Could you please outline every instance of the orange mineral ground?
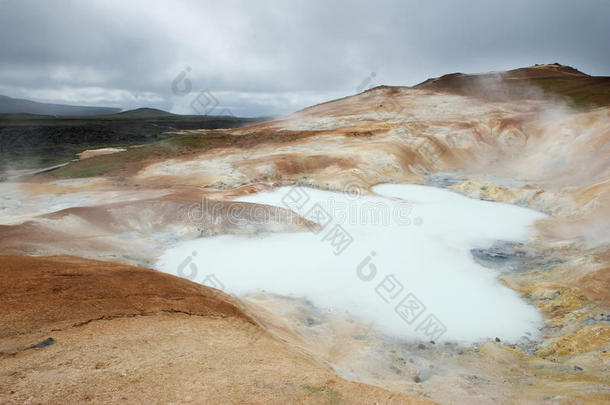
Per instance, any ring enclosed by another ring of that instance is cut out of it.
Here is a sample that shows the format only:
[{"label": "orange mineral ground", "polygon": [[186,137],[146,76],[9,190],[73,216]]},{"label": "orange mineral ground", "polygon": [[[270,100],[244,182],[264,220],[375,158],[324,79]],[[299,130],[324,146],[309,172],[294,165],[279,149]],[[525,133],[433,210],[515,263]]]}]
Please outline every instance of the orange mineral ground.
[{"label": "orange mineral ground", "polygon": [[0,400],[4,403],[84,403],[88,402],[169,403],[287,403],[295,401],[314,403],[356,402],[425,404],[433,402],[342,379],[310,357],[268,334],[254,323],[234,299],[219,291],[155,271],[114,263],[89,260],[71,256],[0,256],[0,286],[3,329],[0,336],[1,365]]},{"label": "orange mineral ground", "polygon": [[[236,129],[184,131],[183,135],[117,153],[92,156],[45,174],[0,183],[3,198],[0,218],[0,304],[3,329],[0,333],[0,403],[115,402],[144,403],[382,403],[557,404],[610,403],[610,110],[610,77],[593,77],[562,65],[541,65],[516,70],[477,75],[451,74],[411,87],[377,87],[359,94],[307,108],[286,117]],[[302,304],[283,297],[232,297],[211,288],[145,268],[153,267],[164,248],[178,241],[223,234],[254,235],[263,232],[297,232],[311,230],[312,222],[294,221],[296,213],[263,205],[253,212],[266,212],[273,220],[262,223],[249,216],[254,210],[235,210],[237,197],[297,184],[337,192],[356,189],[365,194],[380,183],[414,183],[446,188],[470,197],[528,207],[549,215],[533,224],[534,238],[520,249],[529,253],[519,271],[501,273],[500,280],[541,311],[546,320],[542,339],[525,348],[492,339],[460,349],[426,342],[397,342],[369,336],[365,339],[360,326],[336,321],[312,325],[293,314],[308,314]],[[204,198],[214,205],[200,206],[202,222],[189,222],[189,214]],[[226,220],[228,212],[240,212],[239,224]]]}]

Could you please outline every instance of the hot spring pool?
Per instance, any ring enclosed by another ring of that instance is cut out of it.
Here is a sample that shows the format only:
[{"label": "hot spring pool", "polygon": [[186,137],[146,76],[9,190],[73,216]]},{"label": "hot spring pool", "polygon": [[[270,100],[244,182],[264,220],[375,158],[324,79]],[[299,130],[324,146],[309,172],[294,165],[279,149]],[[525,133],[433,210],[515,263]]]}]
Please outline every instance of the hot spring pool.
[{"label": "hot spring pool", "polygon": [[474,262],[470,252],[472,248],[486,248],[496,241],[527,241],[530,236],[529,225],[546,215],[535,211],[511,205],[474,200],[449,191],[426,186],[389,184],[374,187],[375,196],[346,194],[307,188],[279,188],[273,191],[245,197],[239,200],[290,208],[324,226],[309,232],[262,234],[255,236],[226,235],[202,238],[182,243],[164,252],[156,265],[159,270],[221,288],[234,295],[262,292],[307,299],[319,308],[330,310],[338,316],[355,319],[393,337],[410,340],[447,340],[469,343],[498,336],[504,341],[515,342],[525,335],[535,338],[543,319],[537,310],[497,279],[497,273]]}]

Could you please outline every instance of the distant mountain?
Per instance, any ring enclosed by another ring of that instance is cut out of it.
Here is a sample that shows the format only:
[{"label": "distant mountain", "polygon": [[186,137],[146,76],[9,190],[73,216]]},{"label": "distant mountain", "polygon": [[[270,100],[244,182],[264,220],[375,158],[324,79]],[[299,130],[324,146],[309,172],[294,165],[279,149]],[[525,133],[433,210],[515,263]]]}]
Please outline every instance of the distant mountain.
[{"label": "distant mountain", "polygon": [[137,119],[146,118],[180,117],[179,115],[173,114],[162,110],[151,108],[137,108],[139,109],[130,110],[122,112],[115,114],[113,114],[113,118],[139,118]]},{"label": "distant mountain", "polygon": [[121,108],[101,107],[96,107],[78,106],[58,104],[43,103],[22,99],[17,99],[0,95],[0,113],[19,114],[23,114],[58,115],[62,116],[67,115],[93,115],[112,114],[120,112]]}]

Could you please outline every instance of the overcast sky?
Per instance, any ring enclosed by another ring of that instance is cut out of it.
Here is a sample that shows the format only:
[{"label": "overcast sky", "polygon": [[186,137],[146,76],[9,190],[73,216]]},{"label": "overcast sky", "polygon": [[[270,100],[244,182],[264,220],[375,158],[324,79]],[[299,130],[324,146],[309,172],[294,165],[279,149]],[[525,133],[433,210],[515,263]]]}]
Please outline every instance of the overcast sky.
[{"label": "overcast sky", "polygon": [[316,103],[356,93],[365,85],[414,85],[428,78],[452,72],[481,72],[557,62],[573,66],[591,75],[610,75],[610,0],[575,0],[353,1],[247,1],[63,0],[18,1],[0,0],[0,94],[39,101],[130,108],[149,106],[182,113],[208,112],[213,113],[228,112],[242,116],[285,114]]}]

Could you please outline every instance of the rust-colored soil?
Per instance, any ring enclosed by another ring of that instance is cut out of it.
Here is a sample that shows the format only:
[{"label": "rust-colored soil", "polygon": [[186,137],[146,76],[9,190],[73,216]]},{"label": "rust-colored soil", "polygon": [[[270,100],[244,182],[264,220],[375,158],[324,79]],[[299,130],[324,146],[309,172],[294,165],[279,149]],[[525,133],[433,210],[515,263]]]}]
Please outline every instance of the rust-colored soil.
[{"label": "rust-colored soil", "polygon": [[[0,332],[0,403],[10,404],[33,403],[164,403],[282,404],[289,403],[335,404],[371,403],[396,404],[427,404],[432,402],[407,396],[364,384],[343,380],[322,365],[265,332],[246,315],[237,301],[219,291],[152,270],[67,256],[28,257],[24,256],[0,256],[0,315],[3,328]],[[27,348],[50,338],[51,344],[35,348]]]},{"label": "rust-colored soil", "polygon": [[237,301],[222,292],[170,275],[152,270],[108,262],[98,261],[63,255],[38,257],[24,256],[0,256],[0,317],[3,327],[0,331],[0,351],[12,353],[28,343],[24,336],[37,337],[56,329],[63,329],[97,320],[166,312],[219,317],[235,316],[246,320],[250,320],[237,305]]}]

